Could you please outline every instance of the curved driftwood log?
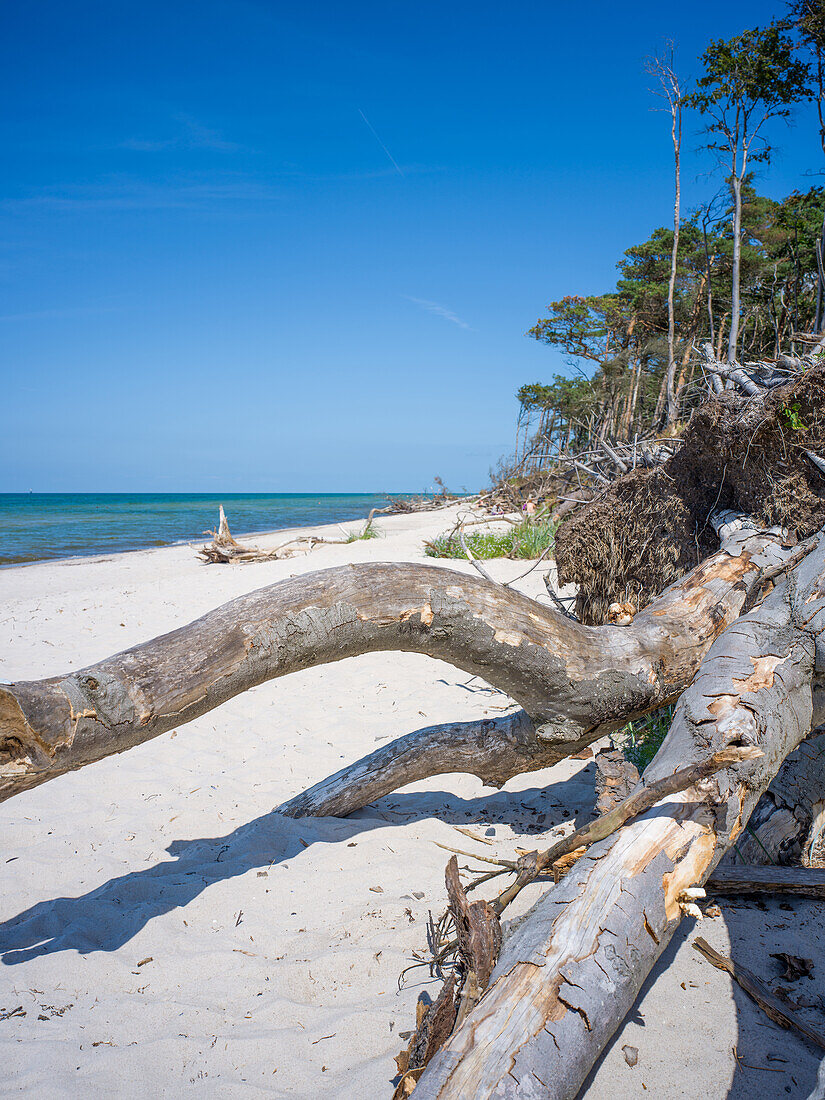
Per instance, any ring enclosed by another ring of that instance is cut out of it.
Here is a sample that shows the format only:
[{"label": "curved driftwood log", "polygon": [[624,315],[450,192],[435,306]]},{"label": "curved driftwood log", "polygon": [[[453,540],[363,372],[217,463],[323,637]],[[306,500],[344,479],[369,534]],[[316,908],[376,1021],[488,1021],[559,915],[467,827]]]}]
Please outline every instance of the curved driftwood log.
[{"label": "curved driftwood log", "polygon": [[[486,679],[518,701],[535,726],[534,767],[543,767],[578,749],[628,718],[676,698],[692,678],[711,642],[738,614],[756,578],[788,557],[778,534],[722,526],[723,547],[641,612],[630,627],[586,627],[504,586],[432,566],[384,564],[350,565],[284,581],[234,600],[186,626],[65,677],[0,686],[0,800],[109,755],[123,751],[201,715],[248,688],[293,671],[373,651],[394,650],[426,653]],[[513,775],[526,769],[523,743],[514,759]],[[409,771],[396,769],[395,787],[409,781]],[[455,753],[456,768],[467,753]],[[534,737],[523,724],[521,734]]]},{"label": "curved driftwood log", "polygon": [[564,879],[535,905],[506,943],[488,988],[472,1013],[428,1066],[415,1091],[416,1100],[446,1100],[540,1096],[564,1100],[575,1096],[594,1062],[636,998],[642,984],[681,920],[680,895],[686,888],[701,885],[748,821],[749,815],[783,761],[821,716],[814,667],[825,668],[825,533],[816,548],[791,576],[784,578],[760,608],[741,618],[713,644],[693,683],[682,695],[671,729],[645,778],[655,780],[727,746],[753,745],[764,752],[759,759],[732,767],[695,788],[671,797],[584,854]]}]

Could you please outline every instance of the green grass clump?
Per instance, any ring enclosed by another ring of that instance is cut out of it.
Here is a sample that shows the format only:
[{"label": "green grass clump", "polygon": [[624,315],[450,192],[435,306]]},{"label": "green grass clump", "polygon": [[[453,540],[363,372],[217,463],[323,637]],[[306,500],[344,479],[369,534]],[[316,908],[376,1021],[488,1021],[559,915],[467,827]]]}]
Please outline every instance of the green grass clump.
[{"label": "green grass clump", "polygon": [[674,705],[669,705],[642,718],[628,723],[620,730],[613,734],[611,739],[615,747],[620,751],[634,764],[641,775],[656,755],[671,725],[674,709]]},{"label": "green grass clump", "polygon": [[365,524],[364,528],[360,531],[351,532],[344,541],[348,544],[358,541],[374,539],[380,537],[380,532],[371,520]]},{"label": "green grass clump", "polygon": [[[547,520],[536,521],[525,519],[520,524],[502,532],[466,532],[464,540],[472,556],[477,559],[507,558],[516,559],[536,559],[553,546],[556,526]],[[426,556],[467,560],[467,556],[456,534],[443,534],[424,544]]]}]

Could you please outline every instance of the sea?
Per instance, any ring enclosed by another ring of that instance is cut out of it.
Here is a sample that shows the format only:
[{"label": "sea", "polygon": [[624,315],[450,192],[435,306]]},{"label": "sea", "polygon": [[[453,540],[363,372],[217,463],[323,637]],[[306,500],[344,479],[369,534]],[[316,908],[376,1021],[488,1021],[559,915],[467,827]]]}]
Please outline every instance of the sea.
[{"label": "sea", "polygon": [[207,494],[115,493],[93,494],[28,493],[24,494],[0,494],[0,566],[48,560],[114,553],[202,540],[206,532],[217,527],[219,506],[223,505],[233,535],[253,534],[300,526],[310,526],[366,518],[371,510],[389,505],[389,497],[382,494]]}]

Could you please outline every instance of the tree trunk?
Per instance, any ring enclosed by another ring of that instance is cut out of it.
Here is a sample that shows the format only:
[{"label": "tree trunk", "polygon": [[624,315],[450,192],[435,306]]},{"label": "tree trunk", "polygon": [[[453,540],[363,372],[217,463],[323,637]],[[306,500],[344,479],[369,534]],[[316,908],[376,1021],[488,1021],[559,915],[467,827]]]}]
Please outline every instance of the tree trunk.
[{"label": "tree trunk", "polygon": [[672,138],[674,150],[675,178],[674,213],[674,232],[671,257],[671,264],[668,288],[668,364],[666,377],[667,393],[667,406],[666,421],[668,428],[678,420],[678,405],[675,381],[677,365],[676,361],[675,310],[675,289],[677,273],[679,239],[680,235],[680,160],[682,133],[681,99],[678,84],[670,101],[672,120]]},{"label": "tree trunk", "polygon": [[749,586],[762,567],[773,565],[788,555],[776,533],[740,530],[721,526],[723,547],[641,612],[630,627],[587,627],[508,588],[434,566],[383,564],[351,565],[294,578],[243,596],[172,632],[85,669],[49,679],[0,686],[0,800],[112,754],[123,751],[200,716],[244,690],[293,671],[369,652],[393,650],[426,653],[485,679],[520,703],[534,725],[536,741],[530,749],[540,767],[578,750],[627,719],[676,698],[690,680],[713,639],[739,614]]},{"label": "tree trunk", "polygon": [[731,183],[734,200],[732,275],[731,321],[729,330],[727,360],[728,364],[736,363],[740,320],[740,294],[741,248],[742,197],[742,180],[736,173],[735,165]]},{"label": "tree trunk", "polygon": [[672,797],[584,854],[567,875],[534,906],[505,945],[489,986],[479,1003],[430,1064],[417,1086],[416,1100],[474,1100],[536,1095],[557,1100],[571,1099],[635,999],[645,979],[681,921],[680,897],[686,888],[701,885],[746,824],[751,811],[785,757],[808,734],[815,716],[813,673],[825,621],[825,537],[821,535],[816,549],[798,568],[791,583],[785,577],[760,608],[741,618],[714,643],[696,678],[680,700],[670,732],[644,778],[656,780],[729,745],[757,745],[763,757],[720,773],[702,786]]}]

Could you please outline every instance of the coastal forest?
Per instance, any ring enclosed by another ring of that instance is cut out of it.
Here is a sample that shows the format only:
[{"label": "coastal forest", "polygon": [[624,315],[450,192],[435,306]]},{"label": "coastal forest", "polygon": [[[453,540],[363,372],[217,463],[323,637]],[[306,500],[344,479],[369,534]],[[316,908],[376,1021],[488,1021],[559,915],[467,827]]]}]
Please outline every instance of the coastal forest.
[{"label": "coastal forest", "polygon": [[[537,459],[585,449],[591,439],[620,441],[674,431],[704,399],[706,387],[697,346],[709,341],[718,361],[765,361],[806,349],[825,321],[823,252],[825,233],[825,7],[820,0],[798,0],[769,27],[749,29],[729,41],[713,41],[699,60],[699,75],[691,85],[678,76],[680,59],[671,48],[649,62],[647,71],[663,125],[669,128],[673,161],[673,222],[654,229],[645,241],[631,242],[617,261],[616,286],[601,292],[567,294],[550,305],[529,331],[529,337],[562,351],[575,372],[519,388],[520,428],[516,458],[532,469]],[[779,132],[775,122],[795,123],[799,108],[814,106],[804,114],[811,141],[811,176],[781,200],[760,194],[760,176],[776,154],[770,139]],[[691,141],[709,153],[708,196],[696,209],[683,210],[681,200],[682,150]]]}]

